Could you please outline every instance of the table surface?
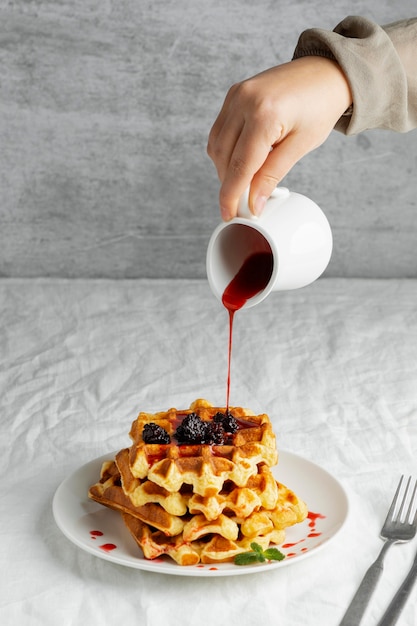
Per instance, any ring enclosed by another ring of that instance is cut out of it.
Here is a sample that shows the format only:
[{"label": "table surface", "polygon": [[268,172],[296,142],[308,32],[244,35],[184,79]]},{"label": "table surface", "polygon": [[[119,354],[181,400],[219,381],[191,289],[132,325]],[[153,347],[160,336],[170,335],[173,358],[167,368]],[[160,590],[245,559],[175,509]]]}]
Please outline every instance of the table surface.
[{"label": "table surface", "polygon": [[[400,474],[417,474],[417,280],[321,279],[311,286],[293,292],[273,293],[262,304],[236,314],[232,364],[231,403],[270,414],[279,448],[298,454],[328,470],[346,489],[350,502],[349,520],[334,540],[315,554],[282,568],[241,576],[209,578],[165,575],[124,567],[93,556],[74,545],[59,530],[52,515],[52,500],[59,483],[83,464],[106,453],[129,445],[128,432],[137,412],[186,407],[200,396],[219,406],[225,403],[228,330],[227,312],[212,295],[206,281],[118,281],[0,280],[0,463],[7,480],[0,502],[1,528],[0,557],[0,623],[5,625],[112,624],[151,626],[221,625],[233,623],[290,626],[337,626],[361,578],[383,544],[378,535]],[[413,560],[417,545],[415,540],[387,552],[385,571],[368,612],[366,625],[375,625]],[[416,590],[405,608],[399,624],[416,626]]]}]

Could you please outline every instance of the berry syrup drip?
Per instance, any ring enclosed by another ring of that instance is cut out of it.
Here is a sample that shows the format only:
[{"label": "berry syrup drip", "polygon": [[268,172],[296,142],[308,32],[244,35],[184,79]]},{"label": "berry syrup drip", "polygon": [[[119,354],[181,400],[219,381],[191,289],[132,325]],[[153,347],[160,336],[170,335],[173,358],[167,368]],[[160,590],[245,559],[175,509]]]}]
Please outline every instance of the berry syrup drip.
[{"label": "berry syrup drip", "polygon": [[113,550],[117,548],[117,547],[115,544],[111,543],[107,543],[99,546],[100,548],[101,549],[106,552],[110,552]]},{"label": "berry syrup drip", "polygon": [[229,407],[230,389],[230,380],[232,345],[234,315],[236,311],[242,308],[249,299],[262,291],[267,285],[271,277],[273,268],[273,257],[271,252],[258,252],[251,255],[246,259],[236,275],[228,285],[224,291],[222,298],[222,302],[229,313],[229,334],[228,357],[227,389],[226,400],[226,409],[228,412]]},{"label": "berry syrup drip", "polygon": [[[318,520],[326,519],[326,516],[316,512],[309,511],[307,516],[308,522],[308,534],[304,537],[292,543],[286,543],[282,544],[282,549],[287,549],[294,548],[300,544],[304,543],[306,539],[320,537],[322,534],[322,532],[317,531],[316,525]],[[297,556],[297,554],[294,550],[294,552],[288,552],[286,556],[291,557]],[[301,547],[300,552],[304,552],[308,551],[309,547]]]},{"label": "berry syrup drip", "polygon": [[[117,548],[116,544],[110,543],[106,543],[99,546],[100,549],[108,553]],[[92,540],[96,540],[99,537],[103,537],[104,533],[102,531],[96,530],[91,530],[89,534]]]}]

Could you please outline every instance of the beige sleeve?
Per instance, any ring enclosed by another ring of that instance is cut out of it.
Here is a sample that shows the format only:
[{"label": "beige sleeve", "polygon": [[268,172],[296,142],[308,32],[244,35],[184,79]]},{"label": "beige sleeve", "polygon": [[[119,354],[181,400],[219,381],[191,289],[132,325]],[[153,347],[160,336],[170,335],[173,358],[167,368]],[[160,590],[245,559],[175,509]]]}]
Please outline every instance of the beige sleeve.
[{"label": "beige sleeve", "polygon": [[363,17],[347,17],[332,31],[313,28],[301,33],[293,58],[305,56],[324,56],[337,60],[349,81],[353,97],[353,108],[339,120],[334,128],[346,134],[355,134],[367,129],[378,128],[388,129],[400,132],[405,132],[417,127],[417,18],[400,21],[382,27]]}]

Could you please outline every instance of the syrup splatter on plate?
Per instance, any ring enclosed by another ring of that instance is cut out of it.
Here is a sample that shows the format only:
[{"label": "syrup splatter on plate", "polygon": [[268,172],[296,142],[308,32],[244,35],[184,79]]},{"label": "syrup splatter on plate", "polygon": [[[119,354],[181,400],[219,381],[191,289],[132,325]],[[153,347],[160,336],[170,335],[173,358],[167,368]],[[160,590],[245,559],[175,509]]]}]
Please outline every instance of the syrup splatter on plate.
[{"label": "syrup splatter on plate", "polygon": [[84,465],[63,481],[56,491],[53,501],[53,513],[57,524],[64,535],[78,547],[96,556],[121,565],[164,574],[192,576],[226,576],[247,574],[284,567],[315,554],[333,540],[345,524],[348,514],[348,499],[344,488],[334,477],[321,467],[293,453],[280,450],[278,466],[273,469],[276,478],[292,490],[307,503],[309,510],[308,518],[302,523],[287,529],[285,543],[278,548],[287,556],[284,560],[240,566],[230,563],[214,565],[179,566],[169,558],[156,559],[152,561],[145,559],[123,522],[119,514],[92,501],[87,496],[88,488],[97,481],[103,461],[114,458],[116,452],[111,452]]}]

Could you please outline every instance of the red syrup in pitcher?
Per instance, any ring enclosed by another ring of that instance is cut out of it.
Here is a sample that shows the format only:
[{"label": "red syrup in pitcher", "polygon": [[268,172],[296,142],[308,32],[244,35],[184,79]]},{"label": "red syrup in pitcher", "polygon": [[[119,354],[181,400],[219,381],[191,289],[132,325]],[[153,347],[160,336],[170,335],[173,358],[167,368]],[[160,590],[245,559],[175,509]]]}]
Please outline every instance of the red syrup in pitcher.
[{"label": "red syrup in pitcher", "polygon": [[249,299],[262,291],[268,284],[272,274],[273,268],[273,256],[271,252],[258,252],[251,255],[246,259],[238,272],[225,289],[222,298],[222,302],[229,313],[229,334],[228,357],[227,385],[226,404],[226,411],[229,407],[230,389],[230,380],[232,345],[234,315],[236,311],[242,308]]}]

